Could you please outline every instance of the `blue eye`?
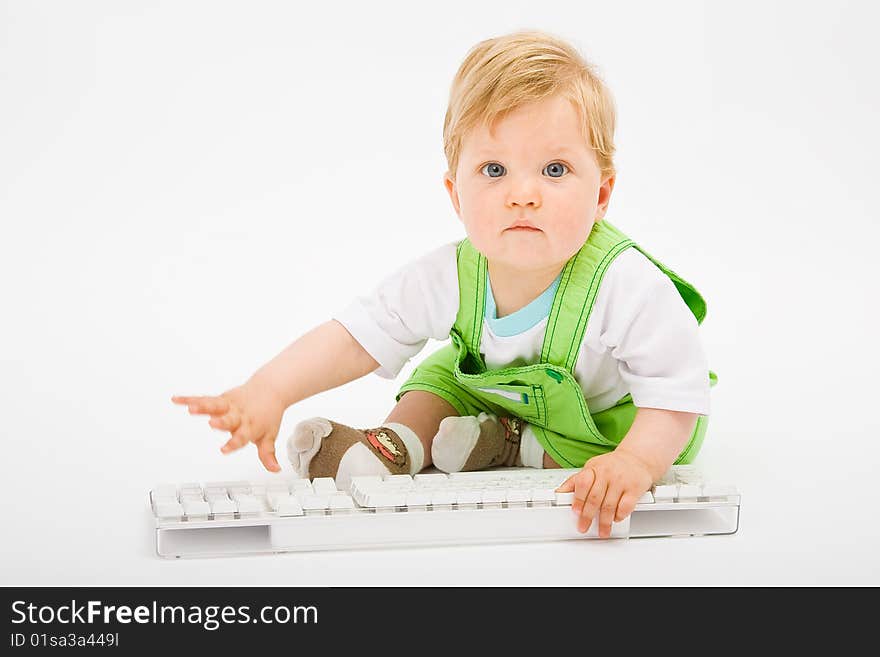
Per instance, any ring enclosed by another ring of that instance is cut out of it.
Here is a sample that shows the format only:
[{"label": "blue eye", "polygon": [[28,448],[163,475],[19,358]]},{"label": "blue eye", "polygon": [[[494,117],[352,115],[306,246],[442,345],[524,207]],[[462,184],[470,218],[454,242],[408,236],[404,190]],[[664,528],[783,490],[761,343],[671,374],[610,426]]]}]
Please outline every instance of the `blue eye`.
[{"label": "blue eye", "polygon": [[[495,178],[499,177],[503,174],[504,168],[503,166],[497,163],[488,163],[481,168],[481,173],[483,173],[491,178]],[[486,173],[487,168],[489,169],[490,173]],[[498,175],[493,175],[492,171]]]},{"label": "blue eye", "polygon": [[[545,167],[544,172],[552,178],[559,178],[568,172],[568,167],[564,163],[558,162],[553,162]],[[484,165],[480,170],[482,174],[492,178],[497,178],[502,176],[505,172],[504,166],[493,162]]]},{"label": "blue eye", "polygon": [[550,177],[556,178],[561,177],[568,168],[566,165],[560,162],[553,162],[545,167],[545,171],[549,172]]}]

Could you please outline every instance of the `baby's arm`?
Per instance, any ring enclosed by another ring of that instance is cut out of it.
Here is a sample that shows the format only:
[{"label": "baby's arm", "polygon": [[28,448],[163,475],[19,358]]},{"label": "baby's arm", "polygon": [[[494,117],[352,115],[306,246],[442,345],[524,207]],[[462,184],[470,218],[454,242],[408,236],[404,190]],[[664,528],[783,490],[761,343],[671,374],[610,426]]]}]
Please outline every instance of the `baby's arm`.
[{"label": "baby's arm", "polygon": [[379,363],[366,351],[338,321],[330,320],[300,337],[256,372],[250,379],[261,382],[275,390],[286,408],[302,400],[324,391],[335,388],[362,377],[379,367]]},{"label": "baby's arm", "polygon": [[255,372],[245,383],[218,396],[172,396],[173,403],[188,405],[190,414],[210,415],[209,426],[230,432],[231,437],[220,450],[224,453],[234,451],[253,441],[257,447],[260,459],[268,470],[278,472],[280,468],[275,457],[274,444],[284,411],[290,406],[304,399],[362,377],[376,369],[379,365],[338,321],[330,320],[303,335]]},{"label": "baby's arm", "polygon": [[[659,481],[682,451],[693,433],[699,414],[652,408],[638,408],[633,422],[625,437],[615,450],[630,453],[640,461],[651,476],[651,483]],[[624,518],[632,509],[623,515]]]}]

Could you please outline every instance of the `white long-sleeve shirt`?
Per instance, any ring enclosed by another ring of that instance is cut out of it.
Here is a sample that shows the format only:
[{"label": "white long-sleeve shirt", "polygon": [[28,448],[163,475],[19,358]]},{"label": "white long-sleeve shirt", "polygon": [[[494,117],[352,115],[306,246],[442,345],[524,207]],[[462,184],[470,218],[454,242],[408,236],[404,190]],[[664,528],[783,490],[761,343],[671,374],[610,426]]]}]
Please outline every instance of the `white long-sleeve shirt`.
[{"label": "white long-sleeve shirt", "polygon": [[[610,407],[629,392],[636,406],[710,414],[708,366],[698,331],[699,325],[668,276],[635,248],[627,249],[613,260],[600,284],[573,374],[584,392],[588,408],[594,413]],[[334,316],[381,366],[374,372],[385,378],[396,378],[404,365],[421,351],[429,339],[448,340],[460,304],[455,242],[450,242],[412,261],[381,281],[369,294],[358,296]],[[559,277],[545,292],[519,311],[497,319],[491,285],[487,285],[487,302],[480,348],[489,369],[538,363],[547,322]]]}]

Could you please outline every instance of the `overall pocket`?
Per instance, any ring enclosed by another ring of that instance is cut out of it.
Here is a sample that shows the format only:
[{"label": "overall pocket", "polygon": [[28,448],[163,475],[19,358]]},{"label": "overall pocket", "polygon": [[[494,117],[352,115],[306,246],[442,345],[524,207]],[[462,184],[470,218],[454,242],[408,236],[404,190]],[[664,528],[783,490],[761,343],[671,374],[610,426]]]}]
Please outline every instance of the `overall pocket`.
[{"label": "overall pocket", "polygon": [[488,383],[484,385],[475,384],[471,387],[472,391],[497,406],[501,406],[511,414],[524,420],[530,420],[536,423],[543,424],[546,416],[543,389],[540,385],[532,385],[509,383]]}]

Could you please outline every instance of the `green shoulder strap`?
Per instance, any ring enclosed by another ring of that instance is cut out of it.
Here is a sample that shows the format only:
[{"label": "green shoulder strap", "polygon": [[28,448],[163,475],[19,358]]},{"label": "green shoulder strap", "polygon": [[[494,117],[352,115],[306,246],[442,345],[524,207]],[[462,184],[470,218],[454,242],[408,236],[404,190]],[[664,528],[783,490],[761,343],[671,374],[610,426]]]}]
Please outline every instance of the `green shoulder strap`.
[{"label": "green shoulder strap", "polygon": [[460,297],[458,313],[452,330],[462,339],[470,355],[475,358],[481,370],[485,371],[485,366],[479,351],[482,333],[486,294],[485,288],[487,277],[487,260],[472,245],[467,237],[457,245],[457,265]]},{"label": "green shoulder strap", "polygon": [[550,314],[542,350],[542,361],[557,365],[573,373],[586,328],[602,278],[611,262],[627,248],[634,247],[649,259],[671,279],[679,293],[700,324],[706,315],[706,304],[703,298],[692,285],[645,251],[607,220],[595,223],[588,239],[576,255],[571,258],[563,270],[561,281]]},{"label": "green shoulder strap", "polygon": [[605,221],[595,223],[587,240],[581,248],[568,262],[562,272],[560,281],[549,316],[541,354],[542,362],[554,364],[573,373],[574,368],[592,308],[602,279],[607,268],[617,255],[627,248],[633,245],[632,241]]}]

